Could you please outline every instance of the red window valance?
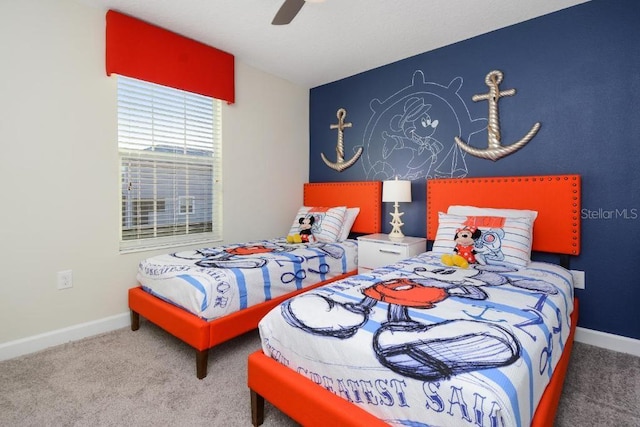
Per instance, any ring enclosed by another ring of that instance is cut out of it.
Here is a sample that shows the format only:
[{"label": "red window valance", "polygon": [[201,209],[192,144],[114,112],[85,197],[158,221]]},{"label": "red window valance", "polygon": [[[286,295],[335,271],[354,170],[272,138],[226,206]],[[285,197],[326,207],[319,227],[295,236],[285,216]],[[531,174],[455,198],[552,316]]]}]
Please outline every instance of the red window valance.
[{"label": "red window valance", "polygon": [[231,103],[235,102],[234,75],[234,56],[228,53],[164,29],[109,9],[106,15],[106,75],[114,73],[220,99]]}]

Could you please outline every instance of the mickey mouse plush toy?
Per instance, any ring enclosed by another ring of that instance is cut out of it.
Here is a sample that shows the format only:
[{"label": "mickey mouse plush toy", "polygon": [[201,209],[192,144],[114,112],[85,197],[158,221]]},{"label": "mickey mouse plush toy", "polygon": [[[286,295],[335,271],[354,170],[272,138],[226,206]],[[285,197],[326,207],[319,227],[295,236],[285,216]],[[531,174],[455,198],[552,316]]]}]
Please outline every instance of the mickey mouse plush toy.
[{"label": "mickey mouse plush toy", "polygon": [[287,243],[312,243],[316,241],[315,237],[312,233],[312,229],[315,219],[311,214],[307,216],[301,217],[298,219],[299,225],[299,233],[297,234],[287,236]]},{"label": "mickey mouse plush toy", "polygon": [[477,262],[475,255],[477,253],[474,246],[477,239],[479,239],[481,235],[481,230],[473,226],[464,226],[466,227],[457,229],[454,238],[456,245],[454,249],[455,254],[444,254],[441,258],[442,263],[448,266],[457,266],[463,268],[468,268],[469,265]]}]

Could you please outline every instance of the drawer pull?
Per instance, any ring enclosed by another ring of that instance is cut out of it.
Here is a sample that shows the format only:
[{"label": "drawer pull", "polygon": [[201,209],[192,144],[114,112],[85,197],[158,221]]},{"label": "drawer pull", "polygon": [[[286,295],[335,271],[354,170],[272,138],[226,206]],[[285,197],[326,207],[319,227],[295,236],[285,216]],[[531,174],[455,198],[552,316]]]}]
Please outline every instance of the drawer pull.
[{"label": "drawer pull", "polygon": [[396,251],[386,249],[379,249],[379,252],[384,253],[399,255],[402,253],[398,251]]}]

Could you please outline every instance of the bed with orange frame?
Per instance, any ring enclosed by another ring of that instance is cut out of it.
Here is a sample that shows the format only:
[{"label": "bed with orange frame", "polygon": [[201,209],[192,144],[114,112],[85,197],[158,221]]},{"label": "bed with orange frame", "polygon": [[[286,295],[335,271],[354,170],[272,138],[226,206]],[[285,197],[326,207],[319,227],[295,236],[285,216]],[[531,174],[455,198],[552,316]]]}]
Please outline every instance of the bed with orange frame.
[{"label": "bed with orange frame", "polygon": [[[580,255],[580,225],[581,181],[578,175],[536,176],[444,179],[427,180],[427,238],[431,241],[435,240],[438,227],[438,212],[446,212],[450,205],[466,205],[486,207],[534,210],[538,212],[533,231],[533,251],[560,255],[560,266],[568,269],[570,257]],[[265,399],[304,426],[371,426],[388,424],[364,409],[348,401],[287,366],[266,355],[260,350],[250,355],[248,362],[248,385],[250,389],[253,426],[261,425],[264,420],[264,405]],[[569,332],[556,365],[532,416],[531,426],[539,427],[553,425],[570,357],[578,315],[578,301],[574,298],[570,321]],[[430,419],[419,420],[429,426]]]},{"label": "bed with orange frame", "polygon": [[[357,269],[342,275],[258,304],[253,305],[220,318],[208,321],[149,293],[139,286],[130,289],[128,293],[128,301],[131,317],[131,328],[134,332],[139,329],[141,316],[193,347],[196,351],[196,374],[199,379],[206,378],[209,349],[219,344],[256,328],[260,319],[274,307],[291,296],[312,288],[355,274]],[[359,207],[360,211],[351,229],[351,233],[362,234],[379,232],[381,228],[381,182],[377,181],[357,182],[309,183],[304,185],[303,200],[305,206],[322,206],[329,207],[336,206]]]}]

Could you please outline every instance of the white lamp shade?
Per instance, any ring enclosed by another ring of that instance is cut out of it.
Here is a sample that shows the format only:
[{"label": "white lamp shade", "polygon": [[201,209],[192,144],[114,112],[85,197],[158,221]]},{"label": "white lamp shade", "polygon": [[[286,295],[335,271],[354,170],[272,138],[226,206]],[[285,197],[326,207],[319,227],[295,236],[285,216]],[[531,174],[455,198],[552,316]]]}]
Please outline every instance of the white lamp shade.
[{"label": "white lamp shade", "polygon": [[402,180],[394,179],[396,180],[385,181],[383,182],[382,201],[385,202],[412,202],[411,193],[411,181],[406,180]]}]

